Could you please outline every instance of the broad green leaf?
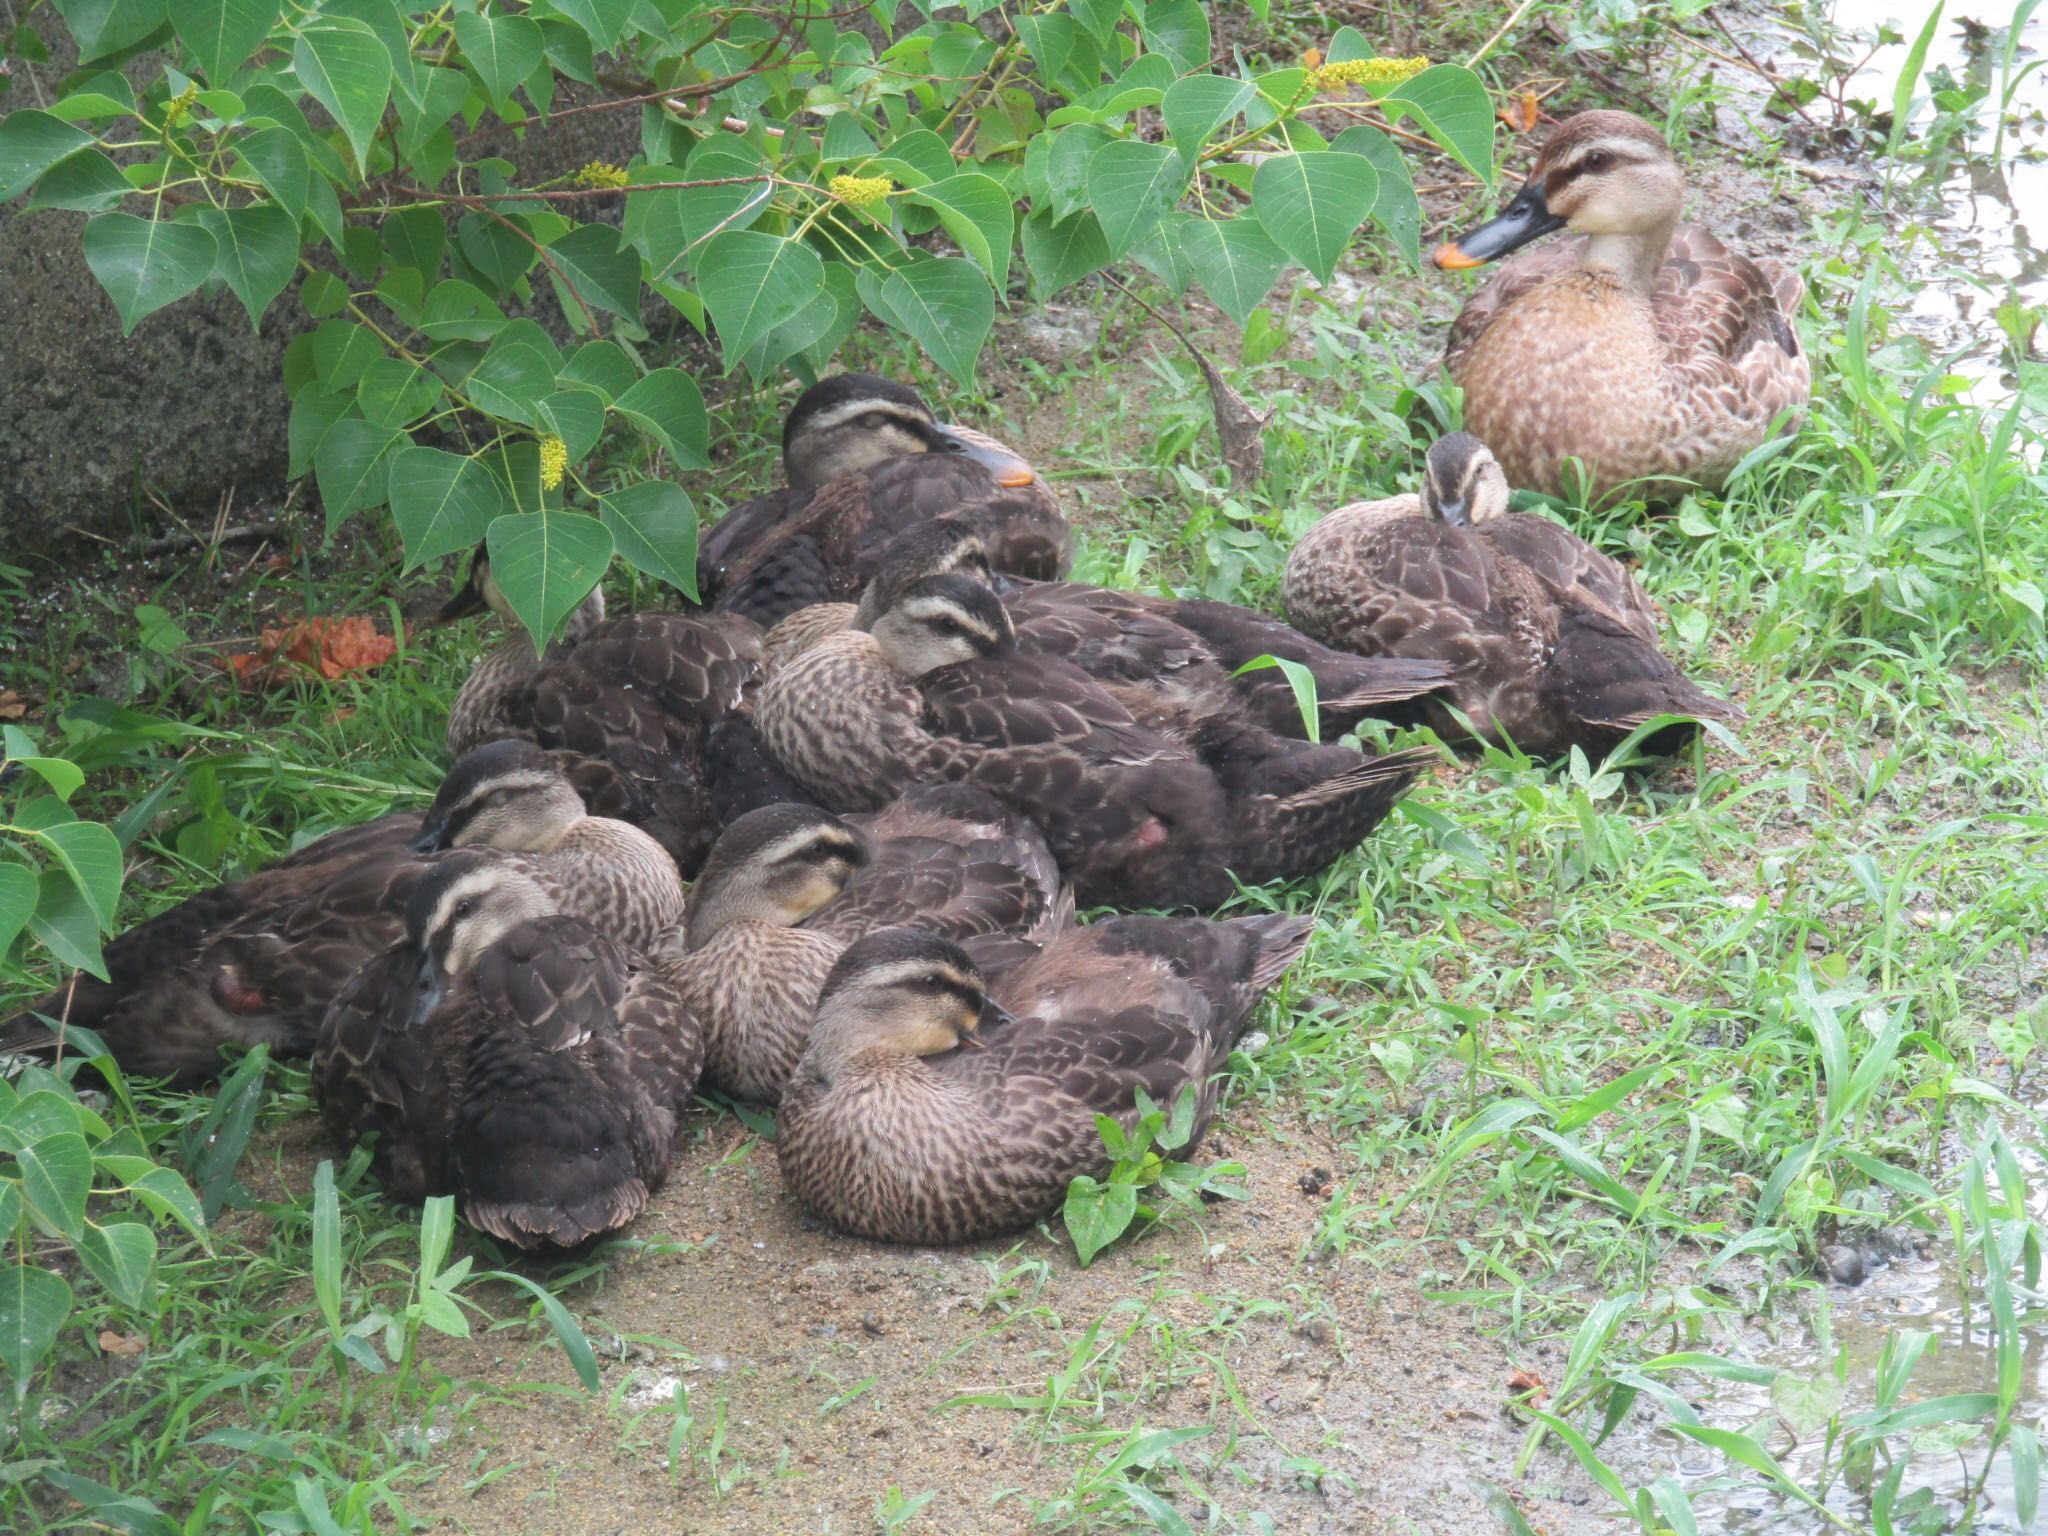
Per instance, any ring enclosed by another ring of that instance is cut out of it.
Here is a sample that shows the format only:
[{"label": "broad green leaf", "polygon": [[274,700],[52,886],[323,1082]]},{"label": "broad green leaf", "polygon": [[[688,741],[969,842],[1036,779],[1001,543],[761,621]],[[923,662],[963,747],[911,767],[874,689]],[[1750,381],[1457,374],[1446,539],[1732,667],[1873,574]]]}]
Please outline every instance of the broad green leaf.
[{"label": "broad green leaf", "polygon": [[875,142],[863,125],[859,112],[841,109],[828,119],[819,149],[820,165],[826,166],[873,157],[878,152]]},{"label": "broad green leaf", "polygon": [[519,84],[528,78],[541,63],[544,55],[544,37],[537,23],[523,16],[490,16],[474,13],[457,13],[453,20],[454,30],[466,61],[476,70],[494,104],[502,104]]},{"label": "broad green leaf", "polygon": [[385,217],[380,226],[380,238],[385,249],[397,264],[418,270],[427,281],[438,278],[447,241],[447,225],[441,210],[432,208],[404,209]]},{"label": "broad green leaf", "polygon": [[11,1262],[0,1266],[0,1365],[4,1365],[13,1382],[17,1402],[26,1398],[37,1368],[52,1348],[59,1331],[72,1310],[72,1290],[57,1274],[28,1263]]},{"label": "broad green leaf", "polygon": [[267,188],[280,207],[296,221],[302,216],[307,206],[311,169],[304,149],[297,136],[285,127],[277,126],[257,130],[235,144],[247,167]]},{"label": "broad green leaf", "polygon": [[75,1245],[86,1267],[118,1303],[138,1310],[146,1307],[152,1296],[157,1245],[154,1234],[147,1225],[132,1221],[115,1221],[102,1226],[87,1222]]},{"label": "broad green leaf", "polygon": [[1409,117],[1431,138],[1470,171],[1491,186],[1495,180],[1493,149],[1496,118],[1492,98],[1483,82],[1470,70],[1458,65],[1436,65],[1398,85],[1378,102],[1390,122]]},{"label": "broad green leaf", "polygon": [[341,1253],[339,1207],[332,1162],[324,1158],[317,1167],[314,1181],[311,1242],[312,1276],[316,1299],[332,1338],[339,1338],[342,1332],[340,1306],[342,1257]]},{"label": "broad green leaf", "polygon": [[1091,124],[1075,124],[1061,129],[1053,136],[1046,164],[1046,180],[1055,219],[1062,222],[1088,205],[1088,169],[1095,155],[1113,139],[1105,129]]},{"label": "broad green leaf", "polygon": [[586,1393],[594,1395],[600,1387],[600,1378],[594,1355],[583,1331],[558,1300],[536,1282],[515,1272],[493,1271],[480,1274],[477,1279],[502,1281],[523,1288],[534,1297],[571,1362]]},{"label": "broad green leaf", "polygon": [[1109,264],[1111,259],[1106,239],[1094,214],[1085,210],[1055,224],[1051,209],[1035,211],[1025,222],[1022,240],[1024,259],[1031,274],[1034,294],[1041,301]]},{"label": "broad green leaf", "polygon": [[25,864],[13,862],[0,862],[0,955],[5,955],[34,913],[37,900],[38,884],[35,872]]},{"label": "broad green leaf", "polygon": [[502,311],[482,291],[466,281],[451,278],[441,282],[429,293],[420,327],[423,333],[437,341],[489,341],[502,332],[508,323]]},{"label": "broad green leaf", "polygon": [[556,12],[574,22],[586,33],[595,52],[607,52],[614,48],[626,31],[632,8],[630,0],[550,0]]},{"label": "broad green leaf", "polygon": [[44,1232],[76,1239],[83,1226],[92,1177],[91,1153],[85,1138],[76,1131],[63,1131],[43,1136],[13,1154],[28,1212]]},{"label": "broad green leaf", "polygon": [[431,1287],[444,1264],[452,1242],[454,1218],[454,1198],[447,1195],[437,1195],[427,1199],[422,1207],[419,1262],[417,1275],[421,1287]]},{"label": "broad green leaf", "polygon": [[651,479],[600,498],[600,518],[612,534],[617,554],[636,568],[682,591],[693,603],[699,600],[695,580],[697,559],[698,515],[688,495],[677,484]]},{"label": "broad green leaf", "polygon": [[365,23],[384,46],[392,74],[393,104],[402,114],[420,106],[418,74],[429,66],[420,63],[411,52],[412,35],[400,14],[397,0],[323,0],[320,8],[322,19],[350,18]]},{"label": "broad green leaf", "polygon": [[559,372],[557,381],[565,385],[574,385],[597,393],[608,407],[621,394],[632,387],[639,375],[630,357],[614,342],[600,340],[586,343],[569,358]]},{"label": "broad green leaf", "polygon": [[94,142],[93,136],[44,111],[20,107],[0,118],[0,202],[6,202],[34,183],[46,170]]},{"label": "broad green leaf", "polygon": [[202,1207],[183,1177],[173,1169],[159,1166],[131,1180],[131,1186],[139,1199],[159,1219],[168,1216],[178,1221],[192,1237],[202,1241],[206,1239],[206,1224]]},{"label": "broad green leaf", "polygon": [[422,1324],[448,1336],[464,1338],[469,1337],[469,1325],[466,1317],[450,1297],[438,1290],[429,1290],[422,1294],[418,1303]]},{"label": "broad green leaf", "polygon": [[70,876],[94,911],[104,931],[112,932],[122,878],[122,860],[119,842],[108,828],[95,822],[71,821],[44,828],[35,835]]},{"label": "broad green leaf", "polygon": [[63,966],[85,970],[103,980],[107,979],[101,951],[99,918],[93,906],[64,869],[53,867],[44,869],[39,877],[37,909],[28,926],[32,937],[42,943]]},{"label": "broad green leaf", "polygon": [[416,421],[434,409],[441,402],[442,382],[423,366],[406,358],[384,357],[373,361],[357,383],[357,406],[365,419],[375,424],[397,427]]},{"label": "broad green leaf", "polygon": [[131,334],[139,320],[193,291],[213,272],[218,250],[213,234],[197,223],[150,220],[118,212],[97,215],[86,224],[81,240],[87,264],[114,301],[121,318],[123,335]]},{"label": "broad green leaf", "polygon": [[1188,183],[1187,163],[1168,146],[1123,139],[1107,144],[1090,161],[1088,171],[1088,197],[1099,221],[1113,258],[1120,258],[1178,201]]},{"label": "broad green leaf", "polygon": [[1191,267],[1180,245],[1179,232],[1195,220],[1195,216],[1175,211],[1167,215],[1129,251],[1130,258],[1151,272],[1177,297],[1184,296],[1193,276]]},{"label": "broad green leaf", "polygon": [[964,252],[982,268],[997,291],[1001,292],[1007,281],[1014,231],[1012,198],[995,179],[976,172],[964,172],[927,184],[908,200],[934,207],[947,231]]},{"label": "broad green leaf", "polygon": [[366,326],[350,320],[333,318],[316,328],[310,339],[315,379],[324,390],[353,392],[372,363],[385,355],[382,344]]},{"label": "broad green leaf", "polygon": [[705,243],[697,267],[697,286],[714,322],[728,360],[736,360],[777,326],[795,317],[810,304],[823,282],[823,266],[816,254],[798,241],[746,230],[717,235]]},{"label": "broad green leaf", "polygon": [[1258,94],[1252,81],[1199,73],[1176,81],[1166,92],[1160,110],[1173,145],[1186,163],[1193,166],[1203,145],[1216,128],[1246,109]]},{"label": "broad green leaf", "polygon": [[308,24],[300,31],[293,55],[294,72],[305,87],[339,123],[353,151],[358,172],[363,172],[368,147],[388,100],[392,76],[391,59],[382,41],[367,24],[348,17]]},{"label": "broad green leaf", "polygon": [[1388,136],[1367,124],[1356,124],[1342,131],[1330,145],[1331,152],[1358,153],[1372,163],[1379,179],[1371,217],[1418,268],[1421,262],[1420,237],[1423,216],[1406,159]]},{"label": "broad green leaf", "polygon": [[881,301],[925,352],[963,386],[971,384],[975,361],[994,323],[994,296],[980,268],[962,258],[924,258],[912,262],[892,273],[880,286]]},{"label": "broad green leaf", "polygon": [[1175,237],[1194,274],[1212,300],[1241,330],[1287,264],[1287,255],[1267,236],[1256,220],[1238,217],[1219,221],[1197,218],[1176,227]]},{"label": "broad green leaf", "polygon": [[547,354],[520,338],[501,336],[471,375],[459,387],[479,407],[493,415],[531,426],[539,426],[537,410],[539,402],[554,392],[557,365]]},{"label": "broad green leaf", "polygon": [[1212,40],[1209,20],[1200,0],[1148,0],[1143,9],[1143,35],[1148,46],[1169,60],[1177,74],[1185,74],[1205,68],[1210,61]]},{"label": "broad green leaf", "polygon": [[353,392],[332,392],[310,387],[300,391],[293,399],[288,425],[288,477],[299,478],[312,468],[315,453],[331,427],[354,409],[355,399]]},{"label": "broad green leaf", "polygon": [[331,533],[352,513],[383,504],[387,498],[387,469],[390,450],[402,440],[400,432],[355,417],[337,421],[325,435],[314,455],[314,473],[325,509],[326,525]]},{"label": "broad green leaf", "polygon": [[679,468],[708,468],[709,427],[701,390],[687,373],[673,367],[654,370],[631,385],[613,401],[611,408],[641,427],[659,441]]},{"label": "broad green leaf", "polygon": [[38,750],[34,739],[19,727],[8,725],[0,728],[0,743],[4,743],[5,759],[37,774],[50,788],[60,801],[68,801],[84,781],[84,772],[68,759],[42,755]]},{"label": "broad green leaf", "polygon": [[98,213],[115,208],[136,189],[107,155],[91,147],[62,159],[41,177],[27,206],[31,210],[51,208]]},{"label": "broad green leaf", "polygon": [[641,269],[637,254],[619,249],[619,231],[604,224],[584,224],[548,245],[542,258],[554,282],[565,313],[583,319],[582,305],[634,319],[638,319]]},{"label": "broad green leaf", "polygon": [[298,221],[275,204],[253,203],[248,206],[226,210],[202,209],[200,219],[213,234],[219,250],[214,272],[242,302],[254,326],[259,326],[263,314],[296,272],[300,246]]},{"label": "broad green leaf", "polygon": [[1085,1268],[1100,1251],[1111,1244],[1128,1228],[1136,1213],[1137,1189],[1126,1183],[1103,1184],[1084,1174],[1070,1182],[1063,1210],[1063,1222],[1075,1247],[1079,1263]]},{"label": "broad green leaf", "polygon": [[197,61],[211,86],[225,86],[247,59],[262,45],[278,15],[278,0],[169,0],[169,18],[176,34]]},{"label": "broad green leaf", "polygon": [[602,399],[593,391],[579,387],[558,391],[540,402],[536,408],[540,426],[562,439],[571,465],[580,462],[597,443],[602,434],[606,407]]},{"label": "broad green leaf", "polygon": [[75,83],[49,109],[51,114],[69,122],[100,120],[133,114],[136,104],[133,90],[126,78],[115,70],[107,70]]},{"label": "broad green leaf", "polygon": [[458,245],[465,259],[503,296],[509,295],[520,277],[528,271],[539,257],[534,242],[523,233],[526,227],[515,215],[472,213],[462,216],[457,225]]},{"label": "broad green leaf", "polygon": [[155,31],[168,25],[165,0],[56,0],[56,8],[63,15],[78,46],[78,61],[81,65],[94,63],[144,41]]},{"label": "broad green leaf", "polygon": [[858,322],[861,310],[852,269],[839,262],[825,265],[825,283],[806,308],[796,316],[771,330],[744,358],[746,367],[757,378],[765,378],[785,361],[802,353],[810,358],[829,357],[842,345]]},{"label": "broad green leaf", "polygon": [[1068,7],[1100,44],[1109,44],[1117,25],[1124,15],[1125,0],[1068,0]]},{"label": "broad green leaf", "polygon": [[[875,169],[887,171],[905,186],[919,187],[954,174],[957,168],[948,142],[930,129],[915,128],[898,136],[890,142],[884,154],[877,159]],[[693,168],[696,157],[691,157]]]},{"label": "broad green leaf", "polygon": [[578,513],[555,510],[505,515],[494,520],[486,533],[492,576],[539,651],[544,649],[565,618],[579,605],[602,576],[613,555],[612,533],[595,518]]},{"label": "broad green leaf", "polygon": [[1376,198],[1378,179],[1372,164],[1360,155],[1325,152],[1277,154],[1260,162],[1253,180],[1253,211],[1260,225],[1279,247],[1326,285],[1353,232],[1369,216]]},{"label": "broad green leaf", "polygon": [[474,458],[423,446],[411,445],[400,448],[390,459],[389,496],[393,519],[406,549],[403,570],[408,571],[436,557],[472,548],[483,540],[493,520],[509,511],[502,484]]}]

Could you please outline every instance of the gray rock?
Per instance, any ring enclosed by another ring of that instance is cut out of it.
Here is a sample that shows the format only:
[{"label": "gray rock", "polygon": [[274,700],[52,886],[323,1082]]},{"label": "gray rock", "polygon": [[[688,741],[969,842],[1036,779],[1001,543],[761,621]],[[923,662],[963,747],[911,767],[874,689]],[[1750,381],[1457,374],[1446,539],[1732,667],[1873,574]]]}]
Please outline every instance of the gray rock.
[{"label": "gray rock", "polygon": [[1838,1242],[1823,1249],[1819,1257],[1829,1277],[1837,1283],[1847,1286],[1856,1286],[1863,1282],[1866,1272],[1863,1256],[1854,1246]]}]

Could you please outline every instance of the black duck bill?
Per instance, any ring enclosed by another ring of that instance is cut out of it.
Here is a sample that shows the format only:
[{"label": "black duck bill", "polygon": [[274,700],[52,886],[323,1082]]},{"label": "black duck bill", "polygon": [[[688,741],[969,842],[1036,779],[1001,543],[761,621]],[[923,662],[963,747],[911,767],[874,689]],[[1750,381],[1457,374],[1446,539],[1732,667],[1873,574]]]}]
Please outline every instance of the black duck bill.
[{"label": "black duck bill", "polygon": [[1541,185],[1531,178],[1502,212],[1460,237],[1440,245],[1432,257],[1435,266],[1449,271],[1475,268],[1506,255],[1539,238],[1565,226],[1566,220],[1549,209]]},{"label": "black duck bill", "polygon": [[949,425],[938,427],[939,439],[933,443],[934,451],[956,453],[980,463],[990,470],[999,485],[1008,488],[1027,486],[1036,480],[1036,473],[1027,461],[977,434],[966,434]]}]

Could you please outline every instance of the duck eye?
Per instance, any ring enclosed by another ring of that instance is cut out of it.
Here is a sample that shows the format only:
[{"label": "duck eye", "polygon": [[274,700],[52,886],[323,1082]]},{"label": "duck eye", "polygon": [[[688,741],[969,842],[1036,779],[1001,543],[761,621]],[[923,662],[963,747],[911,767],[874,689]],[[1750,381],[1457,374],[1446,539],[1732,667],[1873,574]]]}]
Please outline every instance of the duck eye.
[{"label": "duck eye", "polygon": [[937,989],[941,984],[941,978],[935,973],[929,973],[922,978],[922,984],[928,988]]},{"label": "duck eye", "polygon": [[888,418],[881,412],[868,412],[859,418],[858,425],[865,430],[879,430],[888,424]]},{"label": "duck eye", "polygon": [[1606,151],[1595,151],[1586,158],[1585,169],[1595,171],[1605,170],[1611,163],[1611,157]]},{"label": "duck eye", "polygon": [[455,916],[461,918],[472,915],[475,910],[475,901],[470,898],[465,898],[458,902],[454,910]]}]

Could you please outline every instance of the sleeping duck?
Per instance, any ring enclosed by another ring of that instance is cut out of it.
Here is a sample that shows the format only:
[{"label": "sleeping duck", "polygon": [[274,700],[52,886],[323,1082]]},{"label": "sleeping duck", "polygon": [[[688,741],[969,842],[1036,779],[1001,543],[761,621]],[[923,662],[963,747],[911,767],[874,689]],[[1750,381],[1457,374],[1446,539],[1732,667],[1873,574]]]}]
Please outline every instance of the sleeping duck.
[{"label": "sleeping duck", "polygon": [[[1420,657],[1446,662],[1456,675],[1447,697],[1485,741],[1510,742],[1532,755],[1553,756],[1577,746],[1598,758],[1638,726],[1663,714],[1738,723],[1741,707],[1707,694],[1681,675],[1659,647],[1657,609],[1622,566],[1544,516],[1510,513],[1508,481],[1484,443],[1462,432],[1442,438],[1428,450],[1421,493],[1350,505],[1328,514],[1304,535],[1287,561],[1283,589],[1288,612],[1298,626],[1326,641],[1364,654]],[[1435,705],[1438,732],[1453,741],[1466,734],[1449,713]]]},{"label": "sleeping duck", "polygon": [[871,375],[847,374],[823,379],[800,396],[784,424],[784,459],[789,488],[735,506],[704,533],[698,566],[699,599],[767,626],[811,603],[853,600],[871,577],[887,543],[903,530],[944,514],[959,518],[977,530],[996,569],[1036,579],[1062,576],[1071,563],[1071,531],[1042,479],[1009,448],[967,428],[939,425],[915,389]]},{"label": "sleeping duck", "polygon": [[1624,487],[1651,499],[1672,500],[1691,484],[1716,490],[1744,456],[1764,442],[1780,416],[1802,410],[1810,395],[1810,368],[1793,324],[1804,293],[1799,273],[1775,261],[1738,255],[1705,229],[1679,222],[1685,195],[1684,175],[1660,132],[1625,111],[1585,111],[1564,119],[1545,142],[1525,185],[1500,215],[1437,250],[1435,264],[1456,271],[1499,259],[1562,227],[1573,236],[1513,257],[1468,300],[1448,335],[1444,367],[1464,393],[1464,423],[1497,453],[1511,485],[1558,496],[1570,494],[1564,462],[1577,457],[1590,472],[1589,501],[1601,501]]},{"label": "sleeping duck", "polygon": [[1137,1120],[1139,1089],[1162,1107],[1192,1093],[1194,1136],[1172,1155],[1190,1153],[1214,1114],[1220,1072],[1260,998],[1298,958],[1314,928],[1313,918],[1275,914],[1229,920],[1119,917],[1065,932],[1025,963],[990,982],[959,945],[913,930],[890,930],[858,940],[841,956],[824,985],[810,1039],[778,1109],[776,1151],[785,1186],[806,1210],[849,1234],[902,1243],[964,1243],[1025,1227],[1057,1210],[1074,1177],[1104,1174],[1109,1161],[1096,1120],[1106,1115],[1127,1129]]},{"label": "sleeping duck", "polygon": [[704,1057],[701,1033],[683,1000],[654,966],[601,925],[559,911],[556,895],[513,859],[464,852],[442,860],[415,885],[407,904],[402,938],[360,968],[325,1012],[312,1073],[323,1116],[342,1145],[376,1133],[373,1167],[388,1194],[406,1203],[452,1193],[469,1223],[520,1249],[573,1249],[631,1222],[666,1178],[679,1111],[687,1104]]},{"label": "sleeping duck", "polygon": [[920,785],[879,811],[842,818],[803,804],[762,808],[739,819],[722,835],[691,892],[688,919],[653,954],[701,1019],[709,1041],[705,1081],[737,1097],[775,1102],[805,1045],[823,979],[846,947],[867,932],[908,924],[972,945],[984,966],[1027,955],[1071,922],[1073,902],[1043,837],[1026,819],[970,784]]},{"label": "sleeping duck", "polygon": [[802,796],[751,743],[746,711],[761,660],[761,632],[746,619],[723,615],[647,612],[606,620],[602,592],[595,588],[540,657],[494,580],[486,552],[478,550],[466,582],[437,615],[445,623],[487,609],[506,621],[510,635],[478,662],[450,708],[446,746],[453,757],[486,740],[530,740],[556,753],[594,811],[640,826],[667,848],[685,874],[694,873],[724,822],[754,806]]},{"label": "sleeping duck", "polygon": [[1338,857],[1376,824],[1429,759],[1425,752],[1370,759],[1333,747],[1344,759],[1336,770],[1304,761],[1301,773],[1226,784],[1195,747],[1152,726],[1102,683],[1064,659],[1021,652],[1007,611],[993,591],[959,571],[913,581],[867,626],[829,634],[775,666],[760,695],[756,718],[771,752],[812,796],[839,811],[874,808],[922,781],[966,781],[990,792],[1038,823],[1084,904],[1212,908],[1234,895],[1233,867],[1252,880],[1300,874]]},{"label": "sleeping duck", "polygon": [[357,967],[400,937],[409,893],[426,872],[453,848],[499,848],[555,893],[561,903],[644,945],[680,919],[684,893],[672,860],[652,840],[628,825],[591,816],[554,761],[528,743],[503,743],[479,749],[456,764],[426,815],[400,814],[330,834],[273,867],[191,898],[119,935],[104,948],[107,982],[79,973],[0,1027],[0,1048],[39,1052],[57,1050],[65,1025],[97,1031],[126,1073],[194,1086],[221,1071],[221,1046],[267,1044],[277,1056],[303,1055],[310,1049],[323,1011]]}]

